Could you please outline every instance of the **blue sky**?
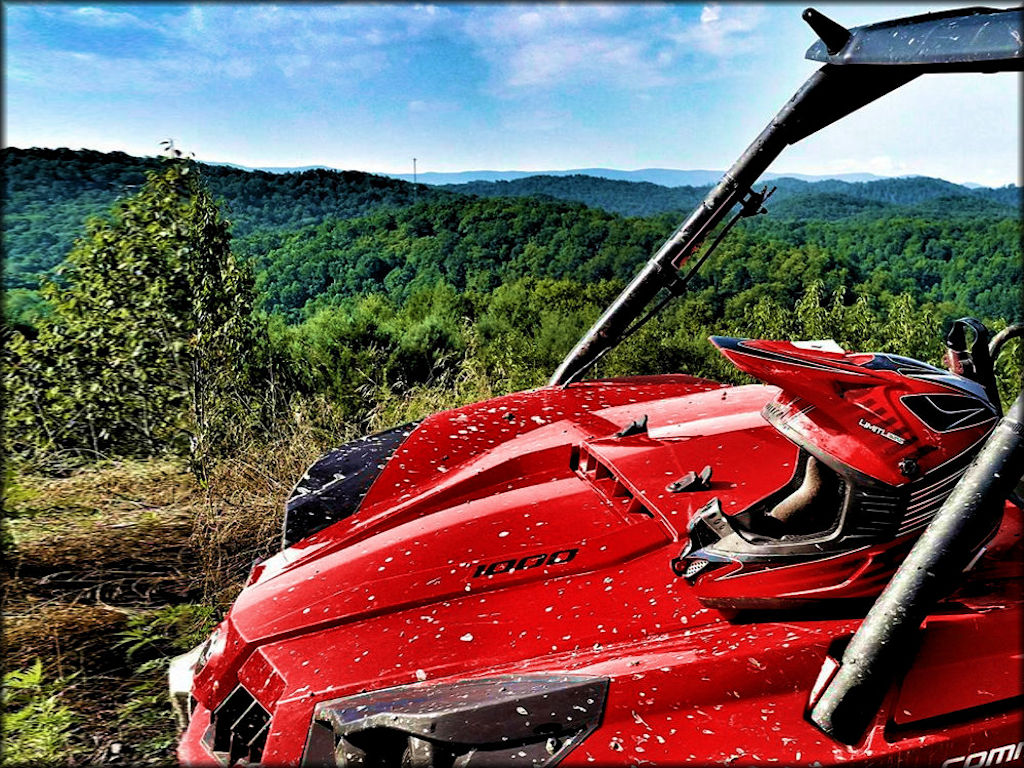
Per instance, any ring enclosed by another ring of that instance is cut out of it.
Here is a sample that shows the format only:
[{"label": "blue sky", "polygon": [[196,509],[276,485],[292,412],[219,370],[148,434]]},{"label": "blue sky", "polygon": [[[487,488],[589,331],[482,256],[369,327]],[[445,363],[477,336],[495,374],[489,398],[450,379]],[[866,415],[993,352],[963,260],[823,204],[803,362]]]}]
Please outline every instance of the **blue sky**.
[{"label": "blue sky", "polygon": [[[799,17],[805,4],[570,4],[339,5],[319,4],[79,4],[4,3],[5,145],[82,147],[152,156],[167,137],[200,159],[254,166],[318,165],[385,173],[410,173],[414,156],[421,172],[485,169],[547,170],[587,167],[725,169],[817,65],[802,58],[814,35]],[[994,185],[1020,183],[1019,74],[926,76],[784,153],[772,170],[805,173],[873,172],[884,175],[921,174]],[[948,4],[822,4],[818,8],[846,26],[952,7]]]}]

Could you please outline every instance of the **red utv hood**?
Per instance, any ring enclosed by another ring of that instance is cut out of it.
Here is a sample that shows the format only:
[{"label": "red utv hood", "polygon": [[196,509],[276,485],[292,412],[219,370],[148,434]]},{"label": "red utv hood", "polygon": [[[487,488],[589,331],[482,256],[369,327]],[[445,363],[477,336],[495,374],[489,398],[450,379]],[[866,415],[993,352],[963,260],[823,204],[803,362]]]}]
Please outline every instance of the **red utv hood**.
[{"label": "red utv hood", "polygon": [[[357,515],[335,524],[268,560],[232,608],[228,622],[238,655],[228,654],[201,673],[196,689],[243,661],[249,647],[304,637],[325,639],[336,627],[365,646],[368,631],[375,638],[369,646],[396,641],[399,632],[385,638],[382,628],[398,628],[429,614],[446,629],[409,656],[411,668],[395,671],[364,667],[346,669],[345,676],[369,673],[376,687],[389,672],[407,681],[414,669],[454,663],[466,652],[453,628],[469,625],[497,651],[491,662],[497,664],[553,651],[552,633],[531,631],[560,607],[572,611],[570,647],[608,641],[607,632],[617,624],[632,637],[715,616],[702,608],[674,578],[669,563],[691,514],[716,494],[738,510],[785,484],[792,472],[797,449],[761,418],[760,409],[778,390],[760,385],[732,388],[682,377],[661,377],[656,382],[590,382],[565,389],[550,388],[501,398],[429,417],[409,436],[372,487]],[[711,489],[673,494],[666,486],[706,464],[714,469]],[[614,435],[646,414],[648,431],[625,437]],[[290,672],[287,689],[296,690],[304,676]],[[492,622],[481,622],[480,605],[485,599]],[[587,472],[578,465],[581,452],[590,457]],[[751,460],[764,455],[754,473]],[[657,600],[671,590],[672,600]]]}]

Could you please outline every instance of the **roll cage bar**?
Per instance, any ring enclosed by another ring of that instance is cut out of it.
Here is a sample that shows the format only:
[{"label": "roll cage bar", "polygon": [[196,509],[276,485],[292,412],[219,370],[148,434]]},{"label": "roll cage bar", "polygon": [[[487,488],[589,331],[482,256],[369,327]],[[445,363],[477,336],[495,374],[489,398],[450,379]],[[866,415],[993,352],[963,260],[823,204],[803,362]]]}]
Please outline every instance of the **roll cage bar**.
[{"label": "roll cage bar", "polygon": [[752,190],[752,185],[787,146],[793,144],[926,73],[1024,71],[1023,8],[1003,10],[972,6],[966,9],[914,16],[848,29],[809,7],[802,16],[820,38],[807,51],[806,58],[824,63],[789,100],[676,231],[672,234],[563,360],[549,381],[549,385],[567,385],[581,378],[592,365],[626,336],[642,311],[663,288],[678,296],[693,272],[681,279],[678,271],[738,202],[745,207],[738,216],[758,212],[765,196]]}]

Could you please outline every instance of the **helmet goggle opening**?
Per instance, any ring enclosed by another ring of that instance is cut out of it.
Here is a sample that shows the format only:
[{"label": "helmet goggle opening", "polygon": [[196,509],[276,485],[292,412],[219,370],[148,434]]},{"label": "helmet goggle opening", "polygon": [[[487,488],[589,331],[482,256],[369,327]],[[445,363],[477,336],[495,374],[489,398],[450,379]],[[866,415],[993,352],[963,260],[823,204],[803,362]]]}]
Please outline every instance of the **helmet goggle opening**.
[{"label": "helmet goggle opening", "polygon": [[[831,467],[801,448],[792,477],[783,487],[746,509],[733,515],[725,515],[717,498],[697,512],[688,527],[689,539],[682,557],[712,548],[721,540],[736,536],[748,545],[773,547],[807,543],[828,538],[840,529],[847,502],[848,483]],[[702,568],[690,572],[694,577]]]},{"label": "helmet goggle opening", "polygon": [[830,534],[839,527],[847,495],[847,484],[838,473],[822,461],[801,448],[793,475],[788,483],[776,492],[732,517],[738,533],[748,532],[760,537],[788,541],[810,537],[817,538]]}]

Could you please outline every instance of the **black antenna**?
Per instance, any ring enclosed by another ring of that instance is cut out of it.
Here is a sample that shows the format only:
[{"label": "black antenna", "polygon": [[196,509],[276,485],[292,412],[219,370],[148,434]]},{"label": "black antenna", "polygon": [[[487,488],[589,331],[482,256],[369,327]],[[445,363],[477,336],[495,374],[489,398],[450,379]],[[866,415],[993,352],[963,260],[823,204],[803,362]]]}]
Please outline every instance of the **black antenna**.
[{"label": "black antenna", "polygon": [[825,45],[829,55],[834,55],[840,51],[850,39],[851,34],[849,30],[812,8],[807,8],[802,15],[803,20],[811,27]]}]

